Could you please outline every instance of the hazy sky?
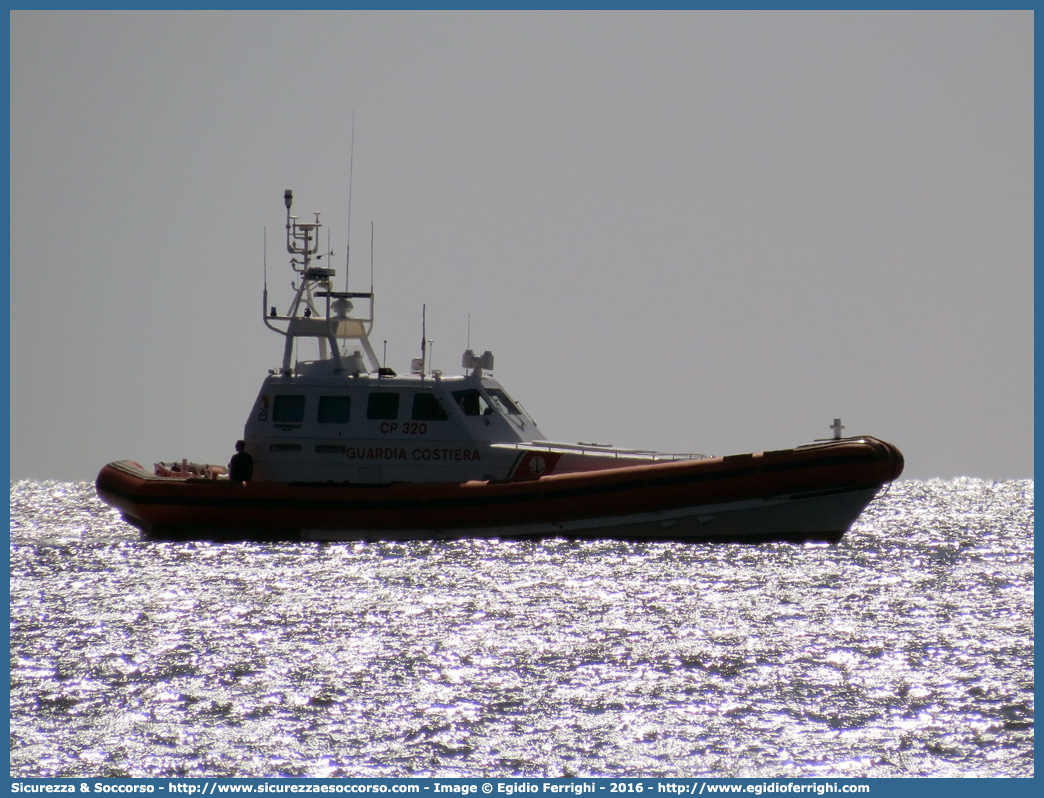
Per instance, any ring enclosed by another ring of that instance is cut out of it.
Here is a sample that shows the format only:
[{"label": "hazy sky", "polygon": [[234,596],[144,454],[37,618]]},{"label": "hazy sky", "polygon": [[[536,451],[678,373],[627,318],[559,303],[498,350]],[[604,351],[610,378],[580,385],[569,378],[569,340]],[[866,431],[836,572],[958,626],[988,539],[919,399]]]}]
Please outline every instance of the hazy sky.
[{"label": "hazy sky", "polygon": [[260,322],[265,228],[271,302],[285,309],[291,294],[283,237],[283,190],[293,188],[299,216],[321,210],[343,275],[353,111],[355,131],[351,200],[352,288],[368,287],[371,222],[377,296],[376,347],[401,374],[419,352],[423,303],[436,367],[457,374],[470,327],[471,348],[496,353],[496,376],[553,439],[723,454],[785,447],[828,436],[836,415],[852,434],[874,434],[903,448],[909,478],[976,476],[996,479],[1033,476],[1033,12],[29,12],[11,13],[11,478],[89,480],[111,459],[228,461],[263,376],[281,360],[282,341]]}]

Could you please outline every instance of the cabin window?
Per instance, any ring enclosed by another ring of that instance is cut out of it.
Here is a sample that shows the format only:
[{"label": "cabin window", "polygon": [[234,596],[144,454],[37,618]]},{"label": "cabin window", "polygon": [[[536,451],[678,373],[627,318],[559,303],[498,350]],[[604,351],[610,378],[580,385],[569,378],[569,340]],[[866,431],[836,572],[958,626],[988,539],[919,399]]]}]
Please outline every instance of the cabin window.
[{"label": "cabin window", "polygon": [[494,410],[482,395],[476,388],[452,392],[454,399],[462,409],[465,415],[471,416],[488,415],[494,414]]},{"label": "cabin window", "polygon": [[521,415],[520,411],[504,391],[500,389],[488,388],[487,391],[493,401],[494,405],[504,413],[512,415]]},{"label": "cabin window", "polygon": [[448,415],[435,395],[431,393],[422,393],[414,394],[412,408],[412,419],[417,421],[446,420]]},{"label": "cabin window", "polygon": [[272,452],[297,452],[301,451],[301,445],[299,444],[280,443],[270,444],[269,450]]},{"label": "cabin window", "polygon": [[399,393],[377,393],[375,392],[368,395],[367,410],[367,418],[374,420],[394,420],[398,418],[399,397]]},{"label": "cabin window", "polygon": [[343,424],[349,421],[351,397],[347,396],[321,396],[319,401],[318,414],[318,423],[336,423]]},{"label": "cabin window", "polygon": [[273,418],[273,423],[298,423],[302,422],[304,417],[305,395],[278,395],[274,397]]}]

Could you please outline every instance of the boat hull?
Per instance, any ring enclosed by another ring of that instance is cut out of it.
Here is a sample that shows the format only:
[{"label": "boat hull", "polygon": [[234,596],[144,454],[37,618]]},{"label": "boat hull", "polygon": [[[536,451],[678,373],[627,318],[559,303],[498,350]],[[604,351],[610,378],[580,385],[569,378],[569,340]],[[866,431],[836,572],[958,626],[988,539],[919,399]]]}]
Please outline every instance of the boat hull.
[{"label": "boat hull", "polygon": [[380,485],[253,482],[241,483],[202,478],[176,479],[152,476],[136,464],[122,461],[104,466],[95,483],[100,497],[148,537],[166,539],[259,540],[383,540],[546,537],[713,540],[839,540],[881,488],[899,476],[903,467],[903,455],[892,445],[871,437],[830,441],[787,450],[555,475],[519,482],[403,483]]}]

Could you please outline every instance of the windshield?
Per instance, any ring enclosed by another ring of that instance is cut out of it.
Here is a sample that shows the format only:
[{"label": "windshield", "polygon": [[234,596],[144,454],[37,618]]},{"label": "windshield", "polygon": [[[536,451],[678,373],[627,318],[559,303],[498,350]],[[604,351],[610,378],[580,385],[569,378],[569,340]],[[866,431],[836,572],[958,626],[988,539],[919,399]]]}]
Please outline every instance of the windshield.
[{"label": "windshield", "polygon": [[489,415],[493,415],[494,411],[480,392],[476,389],[465,389],[467,390],[454,391],[452,395],[454,399],[466,415],[470,416]]},{"label": "windshield", "polygon": [[502,389],[494,388],[487,388],[487,391],[496,407],[503,413],[513,415],[521,415],[521,412],[506,393]]}]

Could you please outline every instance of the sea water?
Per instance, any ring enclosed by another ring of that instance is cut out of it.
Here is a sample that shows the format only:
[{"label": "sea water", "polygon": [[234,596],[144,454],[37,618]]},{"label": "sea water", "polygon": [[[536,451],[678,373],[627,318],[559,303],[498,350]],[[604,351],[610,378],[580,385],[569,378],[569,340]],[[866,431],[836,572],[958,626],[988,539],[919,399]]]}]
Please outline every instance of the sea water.
[{"label": "sea water", "polygon": [[147,542],[96,498],[91,483],[14,482],[11,486],[11,775],[18,777],[434,777],[559,776],[772,777],[1033,776],[1033,481],[901,481],[872,504],[841,543],[736,545],[563,540],[300,544],[220,544]]}]

